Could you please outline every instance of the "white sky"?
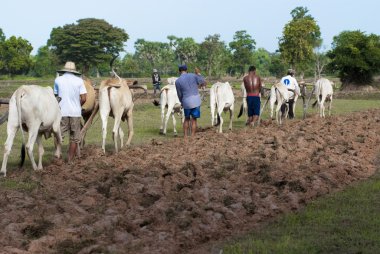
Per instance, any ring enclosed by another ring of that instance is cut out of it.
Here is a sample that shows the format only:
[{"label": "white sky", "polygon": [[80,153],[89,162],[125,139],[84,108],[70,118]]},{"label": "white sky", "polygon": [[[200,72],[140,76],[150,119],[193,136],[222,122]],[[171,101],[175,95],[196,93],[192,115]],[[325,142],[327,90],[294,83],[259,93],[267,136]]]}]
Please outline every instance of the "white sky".
[{"label": "white sky", "polygon": [[222,0],[196,0],[186,1],[164,0],[157,1],[141,0],[109,0],[105,1],[89,0],[66,0],[62,1],[48,0],[0,0],[0,26],[7,38],[13,35],[22,37],[30,42],[34,48],[32,54],[36,53],[38,48],[45,45],[53,28],[74,23],[79,19],[86,18],[94,18],[103,19],[112,25],[125,29],[130,38],[127,43],[125,48],[127,52],[134,52],[134,42],[140,38],[151,41],[167,42],[167,35],[173,35],[180,37],[192,37],[198,42],[203,41],[206,36],[217,33],[221,35],[221,39],[227,43],[232,42],[234,33],[239,30],[246,30],[256,42],[256,47],[262,47],[273,53],[278,47],[278,39],[282,34],[283,27],[291,18],[290,11],[298,6],[307,7],[320,26],[324,45],[329,49],[334,36],[345,30],[359,30],[369,33],[380,34],[380,0],[362,0],[358,1],[348,0],[237,0],[230,1]]}]

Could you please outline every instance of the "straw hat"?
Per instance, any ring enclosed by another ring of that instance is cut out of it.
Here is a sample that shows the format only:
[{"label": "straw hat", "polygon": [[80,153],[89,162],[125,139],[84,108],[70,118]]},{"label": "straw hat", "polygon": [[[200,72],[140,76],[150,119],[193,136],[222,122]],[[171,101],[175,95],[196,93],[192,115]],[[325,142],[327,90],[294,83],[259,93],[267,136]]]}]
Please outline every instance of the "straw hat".
[{"label": "straw hat", "polygon": [[76,67],[74,62],[72,62],[68,61],[67,63],[66,61],[64,68],[60,70],[56,71],[59,73],[63,73],[68,72],[75,74],[81,75],[81,73],[76,70]]}]

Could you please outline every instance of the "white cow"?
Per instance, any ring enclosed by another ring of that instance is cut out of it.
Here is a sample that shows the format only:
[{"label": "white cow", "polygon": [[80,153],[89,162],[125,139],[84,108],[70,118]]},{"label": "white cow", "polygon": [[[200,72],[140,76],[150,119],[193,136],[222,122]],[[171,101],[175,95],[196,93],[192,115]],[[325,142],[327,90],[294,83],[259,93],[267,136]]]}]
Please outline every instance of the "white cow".
[{"label": "white cow", "polygon": [[[272,120],[273,118],[273,110],[276,102],[277,102],[277,106],[275,110],[275,117],[278,124],[282,124],[281,114],[279,112],[281,108],[282,105],[286,103],[289,99],[289,92],[287,87],[280,82],[278,83],[277,83],[271,87],[270,100],[270,108],[271,112],[270,115]],[[287,116],[288,108],[287,108],[285,113],[285,117]]]},{"label": "white cow", "polygon": [[242,82],[240,88],[242,96],[242,103],[238,116],[239,119],[244,113],[246,116],[246,123],[248,120],[248,112],[247,99],[247,95],[246,90],[244,84],[244,82]]},{"label": "white cow", "polygon": [[[217,118],[217,122],[216,126],[219,125],[219,133],[222,133],[223,117],[222,119],[221,115],[223,111],[230,111],[230,120],[229,129],[232,130],[232,123],[234,108],[234,95],[231,87],[228,82],[223,83],[219,82],[213,84],[210,90],[210,97],[211,119],[211,123],[214,127],[214,122]],[[216,113],[215,111],[216,108]]]},{"label": "white cow", "polygon": [[[60,159],[61,155],[61,147],[62,141],[60,125],[61,117],[60,109],[51,87],[42,87],[34,85],[23,85],[16,90],[12,96],[9,103],[9,111],[7,127],[7,139],[5,143],[4,155],[2,164],[1,173],[6,177],[6,168],[7,162],[13,143],[16,132],[21,127],[23,141],[21,155],[22,153],[20,166],[23,165],[25,157],[25,146],[34,170],[39,170],[43,169],[42,164],[42,158],[44,151],[41,139],[43,133],[46,139],[53,133],[55,137],[55,143],[56,147],[55,156]],[[36,165],[33,154],[33,148],[36,141],[38,145],[38,166]],[[28,140],[25,145],[24,131],[29,132]]]},{"label": "white cow", "polygon": [[331,108],[333,96],[333,88],[331,83],[328,79],[324,78],[320,78],[315,84],[314,86],[314,90],[316,95],[316,101],[313,105],[314,108],[318,102],[320,118],[321,117],[325,117],[325,110],[324,101],[329,102],[328,108],[329,114],[330,116],[331,112]]},{"label": "white cow", "polygon": [[[176,120],[174,114],[177,113],[181,113],[182,121],[184,120],[183,110],[177,94],[175,83],[177,79],[176,77],[167,78],[168,84],[161,89],[160,96],[160,101],[158,104],[155,100],[154,104],[157,106],[160,105],[161,107],[161,117],[160,134],[166,135],[167,131],[167,124],[170,116],[172,114],[174,135],[177,136],[176,124]],[[167,106],[166,117],[165,116],[165,109]]]},{"label": "white cow", "polygon": [[126,80],[119,78],[112,78],[102,81],[99,90],[99,110],[102,122],[102,149],[105,154],[105,145],[107,132],[107,128],[108,116],[114,117],[113,138],[115,145],[115,151],[118,152],[119,150],[118,143],[118,139],[120,139],[120,149],[124,146],[123,140],[124,136],[124,133],[121,127],[121,121],[127,121],[128,125],[128,139],[126,144],[130,145],[134,133],[133,130],[133,110],[134,104],[132,98],[132,93],[130,89]]}]

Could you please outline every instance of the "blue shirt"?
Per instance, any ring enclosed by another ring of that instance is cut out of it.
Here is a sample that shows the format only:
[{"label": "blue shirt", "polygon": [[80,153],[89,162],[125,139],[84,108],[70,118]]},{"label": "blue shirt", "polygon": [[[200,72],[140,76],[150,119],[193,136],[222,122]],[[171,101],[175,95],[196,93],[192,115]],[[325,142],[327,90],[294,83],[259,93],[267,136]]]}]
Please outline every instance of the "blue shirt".
[{"label": "blue shirt", "polygon": [[193,73],[182,73],[180,77],[177,79],[175,83],[178,97],[184,109],[190,109],[198,107],[201,105],[201,99],[198,90],[198,85],[202,84],[204,83],[204,79],[201,75],[197,75]]}]

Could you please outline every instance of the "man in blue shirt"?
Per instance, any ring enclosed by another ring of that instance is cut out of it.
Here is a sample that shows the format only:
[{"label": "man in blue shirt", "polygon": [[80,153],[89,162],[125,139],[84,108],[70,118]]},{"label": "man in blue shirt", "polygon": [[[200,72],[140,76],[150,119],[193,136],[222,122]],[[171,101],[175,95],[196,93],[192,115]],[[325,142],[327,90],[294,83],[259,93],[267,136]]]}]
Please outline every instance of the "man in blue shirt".
[{"label": "man in blue shirt", "polygon": [[196,73],[187,73],[187,66],[182,64],[179,68],[180,76],[175,83],[178,97],[181,103],[184,110],[185,119],[183,125],[184,134],[184,138],[188,138],[190,131],[191,126],[191,136],[195,136],[197,125],[197,120],[200,116],[200,111],[201,99],[198,90],[198,86],[204,84],[205,82],[204,78],[200,74],[198,69],[196,69]]}]

